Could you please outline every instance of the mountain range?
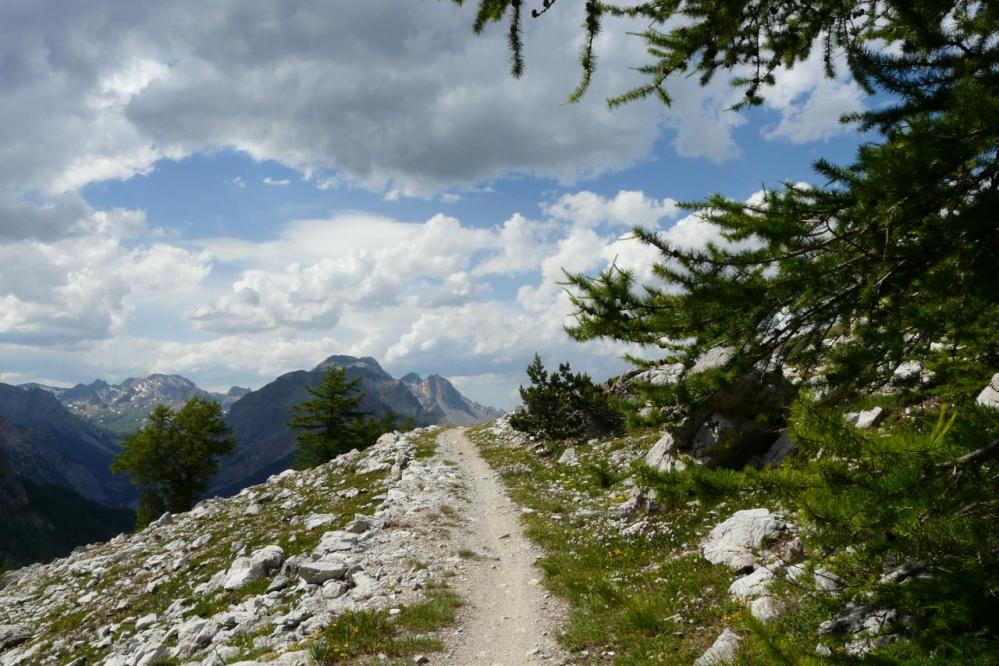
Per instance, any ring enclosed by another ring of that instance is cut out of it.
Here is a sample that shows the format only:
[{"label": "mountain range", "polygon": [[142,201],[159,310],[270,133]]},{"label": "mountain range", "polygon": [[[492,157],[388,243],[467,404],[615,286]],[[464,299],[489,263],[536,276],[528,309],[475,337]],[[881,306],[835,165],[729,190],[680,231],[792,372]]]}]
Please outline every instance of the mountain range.
[{"label": "mountain range", "polygon": [[330,366],[343,367],[348,379],[359,379],[364,396],[360,409],[375,417],[391,412],[401,418],[412,417],[419,425],[440,424],[466,425],[496,418],[501,412],[473,401],[462,395],[443,377],[432,375],[424,379],[412,373],[399,380],[386,373],[374,358],[333,355],[312,369],[290,372],[240,399],[232,405],[226,418],[235,435],[238,445],[237,451],[224,462],[213,489],[220,494],[229,494],[265,479],[271,474],[288,468],[295,450],[295,434],[287,425],[293,406],[309,398],[308,388],[317,386]]},{"label": "mountain range", "polygon": [[233,387],[226,393],[215,393],[202,390],[187,378],[177,375],[154,374],[144,378],[129,378],[118,384],[111,384],[99,379],[89,384],[80,383],[70,388],[63,388],[37,384],[23,384],[21,388],[36,388],[50,393],[75,414],[115,434],[126,435],[142,427],[147,416],[157,404],[164,404],[176,409],[182,406],[192,397],[205,397],[218,401],[227,409],[240,398],[250,392],[249,388]]},{"label": "mountain range", "polygon": [[[47,556],[59,554],[43,536],[64,517],[81,529],[59,529],[60,533],[73,535],[64,550],[92,538],[111,536],[97,526],[127,524],[120,513],[100,513],[106,507],[128,507],[137,495],[125,478],[111,474],[109,468],[124,436],[142,427],[150,411],[159,403],[178,408],[193,396],[217,399],[227,410],[226,419],[237,439],[237,450],[223,462],[209,494],[232,494],[289,467],[295,450],[295,434],[287,426],[294,406],[309,397],[308,389],[317,385],[330,366],[344,367],[348,379],[358,378],[365,397],[360,408],[376,418],[390,412],[401,418],[411,417],[418,425],[441,424],[467,425],[495,418],[501,413],[464,397],[448,380],[438,375],[422,378],[413,372],[397,380],[383,370],[375,359],[335,355],[309,370],[292,371],[253,391],[235,386],[226,393],[207,392],[179,375],[156,374],[113,384],[100,380],[67,388],[35,384],[15,386],[0,384],[0,516],[0,534],[41,530],[36,551]],[[29,556],[19,551],[12,556],[22,560]],[[0,546],[0,560],[6,554]]]}]

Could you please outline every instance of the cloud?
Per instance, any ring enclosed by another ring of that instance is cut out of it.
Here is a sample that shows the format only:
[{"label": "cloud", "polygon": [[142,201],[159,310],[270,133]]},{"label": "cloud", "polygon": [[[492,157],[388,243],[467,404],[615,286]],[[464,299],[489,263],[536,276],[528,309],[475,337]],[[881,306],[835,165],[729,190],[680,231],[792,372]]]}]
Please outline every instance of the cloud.
[{"label": "cloud", "polygon": [[564,195],[554,202],[541,206],[544,213],[553,219],[585,226],[593,226],[604,224],[627,227],[652,227],[657,225],[661,219],[676,216],[680,210],[675,200],[667,198],[660,201],[645,196],[642,192],[621,190],[614,198],[609,198],[587,191]]},{"label": "cloud", "polygon": [[124,209],[92,210],[84,206],[73,205],[48,211],[53,227],[62,230],[62,238],[51,239],[36,226],[31,227],[40,238],[28,237],[0,244],[0,343],[35,346],[75,345],[83,341],[107,338],[119,333],[133,312],[134,299],[150,293],[166,304],[180,294],[191,294],[211,270],[211,255],[203,251],[192,251],[162,243],[136,242],[136,235],[147,234],[144,212]]},{"label": "cloud", "polygon": [[841,116],[863,110],[866,95],[851,77],[843,55],[839,54],[836,59],[838,77],[831,79],[825,76],[822,44],[816,43],[809,58],[792,69],[781,68],[775,73],[776,83],[765,92],[765,105],[780,114],[780,121],[763,128],[762,135],[768,139],[780,139],[799,144],[827,139],[851,129],[840,122]]},{"label": "cloud", "polygon": [[272,186],[286,186],[290,184],[290,180],[286,178],[282,179],[276,179],[268,176],[263,178],[262,181],[264,184]]},{"label": "cloud", "polygon": [[684,87],[670,111],[651,101],[609,110],[604,99],[643,82],[632,66],[645,58],[641,41],[623,33],[631,26],[626,20],[600,37],[596,46],[603,68],[582,104],[563,104],[577,77],[581,8],[568,8],[524,25],[529,68],[520,81],[508,76],[505,30],[494,25],[481,36],[472,35],[473,8],[441,3],[304,2],[289,6],[226,0],[208,6],[188,0],[123,9],[109,3],[67,5],[50,0],[31,4],[0,26],[0,50],[6,94],[0,102],[0,180],[22,191],[66,192],[100,180],[126,178],[149,171],[158,160],[224,147],[244,151],[257,160],[275,160],[300,171],[320,188],[346,184],[396,196],[428,196],[456,187],[470,187],[510,173],[554,178],[564,183],[631,165],[649,155],[665,122],[676,131],[679,152],[722,159],[733,155],[730,132],[738,117],[721,111],[729,101],[721,88]]},{"label": "cloud", "polygon": [[232,178],[230,182],[234,185],[242,189],[246,187],[246,184],[244,180],[241,176],[237,176]]}]

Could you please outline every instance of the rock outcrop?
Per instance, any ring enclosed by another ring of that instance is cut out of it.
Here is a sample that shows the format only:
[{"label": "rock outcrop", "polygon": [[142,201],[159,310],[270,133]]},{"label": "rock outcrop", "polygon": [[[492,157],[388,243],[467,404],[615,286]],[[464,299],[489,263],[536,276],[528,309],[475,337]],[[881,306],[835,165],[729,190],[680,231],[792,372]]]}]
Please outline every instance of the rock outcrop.
[{"label": "rock outcrop", "polygon": [[999,409],[999,373],[996,373],[991,379],[990,383],[977,395],[976,402],[980,405],[995,409]]}]

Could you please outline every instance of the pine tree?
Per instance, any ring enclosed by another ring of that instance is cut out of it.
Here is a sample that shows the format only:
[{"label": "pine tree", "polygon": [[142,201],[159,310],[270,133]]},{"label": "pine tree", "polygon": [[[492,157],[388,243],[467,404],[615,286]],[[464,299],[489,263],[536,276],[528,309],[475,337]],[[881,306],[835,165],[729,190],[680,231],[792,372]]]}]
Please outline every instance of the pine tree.
[{"label": "pine tree", "polygon": [[621,416],[613,407],[601,389],[585,373],[575,374],[568,363],[560,364],[557,371],[549,374],[545,368],[539,355],[535,354],[527,370],[530,386],[520,388],[519,392],[523,402],[523,409],[516,412],[511,418],[510,423],[516,429],[541,438],[559,440],[608,433],[618,430],[622,424]]},{"label": "pine tree", "polygon": [[[862,145],[853,164],[843,167],[820,160],[814,165],[822,186],[807,187],[790,183],[766,191],[761,201],[746,204],[717,195],[686,205],[717,227],[726,241],[743,241],[736,246],[720,243],[701,249],[676,248],[654,231],[635,229],[636,238],[660,252],[655,272],[662,285],[638,285],[633,273],[613,267],[599,276],[572,275],[569,282],[579,320],[569,333],[582,340],[604,337],[647,345],[672,359],[689,363],[708,348],[723,345],[736,349],[733,363],[779,373],[787,364],[838,389],[825,394],[829,401],[885,386],[904,362],[916,361],[934,370],[940,384],[980,385],[999,365],[999,274],[994,259],[999,253],[999,168],[999,7],[996,3],[774,0],[731,4],[705,0],[656,0],[627,7],[590,0],[586,5],[583,83],[572,98],[581,96],[596,68],[591,46],[606,17],[632,16],[650,21],[642,34],[653,60],[642,68],[650,82],[609,101],[614,105],[653,95],[669,104],[669,81],[695,72],[705,84],[720,70],[750,72],[733,81],[746,92],[740,107],[760,104],[776,69],[804,61],[816,47],[822,50],[830,77],[840,52],[858,84],[880,97],[870,110],[846,119],[881,140]],[[520,1],[481,0],[476,30],[512,14],[511,35],[519,29]],[[510,39],[518,62],[520,39]],[[546,0],[537,16],[556,7]]]},{"label": "pine tree", "polygon": [[221,405],[209,399],[194,397],[176,412],[164,404],[157,405],[150,415],[146,426],[124,440],[122,452],[115,459],[111,467],[112,471],[129,474],[131,483],[141,488],[137,519],[137,526],[141,527],[165,512],[181,512],[189,510],[199,496],[205,492],[219,468],[219,458],[234,451],[235,441],[224,419]]},{"label": "pine tree", "polygon": [[347,380],[345,369],[331,365],[317,387],[307,387],[312,398],[295,406],[289,426],[299,431],[297,436],[298,446],[295,465],[302,468],[315,466],[331,460],[342,453],[369,445],[375,440],[370,437],[374,431],[365,421],[365,413],[359,409],[364,397],[360,388],[361,378]]}]

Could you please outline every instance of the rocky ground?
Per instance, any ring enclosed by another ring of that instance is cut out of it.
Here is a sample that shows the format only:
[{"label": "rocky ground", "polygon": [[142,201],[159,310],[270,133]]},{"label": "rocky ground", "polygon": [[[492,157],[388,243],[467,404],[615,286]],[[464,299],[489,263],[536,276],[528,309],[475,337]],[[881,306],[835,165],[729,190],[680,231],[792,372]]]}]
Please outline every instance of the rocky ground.
[{"label": "rocky ground", "polygon": [[[401,435],[388,435],[363,453],[354,451],[313,470],[284,472],[231,498],[206,500],[186,514],[166,515],[139,533],[79,549],[67,558],[10,572],[0,580],[0,666],[37,664],[127,666],[254,664],[266,662],[290,666],[314,663],[312,650],[328,626],[352,612],[376,611],[394,618],[444,584],[467,602],[456,624],[434,632],[445,652],[406,656],[417,663],[494,664],[561,663],[555,641],[558,607],[539,584],[541,574],[531,565],[539,554],[521,533],[519,509],[506,498],[496,477],[461,431],[424,429]],[[369,659],[389,659],[376,653]]]},{"label": "rocky ground", "polygon": [[214,665],[249,659],[274,660],[282,664],[307,664],[309,640],[347,608],[398,608],[419,598],[424,586],[456,574],[467,565],[448,544],[463,491],[457,470],[430,453],[434,435],[419,431],[400,436],[387,435],[365,453],[351,452],[326,465],[308,471],[286,471],[229,499],[208,499],[186,514],[165,516],[141,532],[80,549],[64,559],[11,572],[0,581],[0,665],[55,664],[151,665],[159,662]]}]

